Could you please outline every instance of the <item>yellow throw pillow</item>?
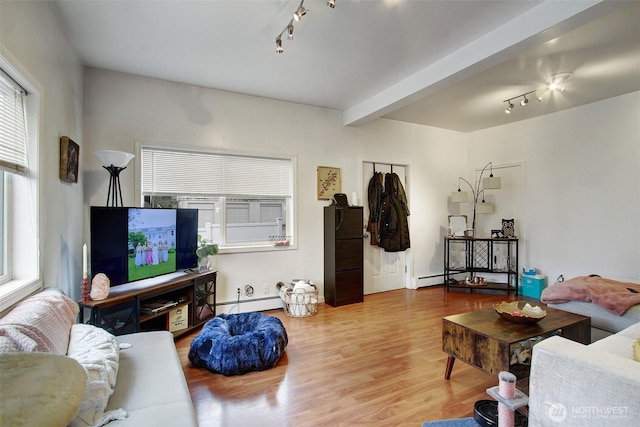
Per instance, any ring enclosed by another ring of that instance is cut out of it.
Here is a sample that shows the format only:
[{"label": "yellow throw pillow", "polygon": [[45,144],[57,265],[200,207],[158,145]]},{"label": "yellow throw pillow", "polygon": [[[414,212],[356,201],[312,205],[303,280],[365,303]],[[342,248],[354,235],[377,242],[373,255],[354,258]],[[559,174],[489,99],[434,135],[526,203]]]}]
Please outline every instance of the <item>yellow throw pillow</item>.
[{"label": "yellow throw pillow", "polygon": [[64,427],[73,419],[80,405],[86,384],[86,375],[84,370],[78,362],[65,356],[48,353],[28,352],[0,354],[0,388],[2,396],[0,400],[0,426],[51,426]]},{"label": "yellow throw pillow", "polygon": [[640,338],[634,343],[633,348],[633,350],[634,360],[640,362]]}]

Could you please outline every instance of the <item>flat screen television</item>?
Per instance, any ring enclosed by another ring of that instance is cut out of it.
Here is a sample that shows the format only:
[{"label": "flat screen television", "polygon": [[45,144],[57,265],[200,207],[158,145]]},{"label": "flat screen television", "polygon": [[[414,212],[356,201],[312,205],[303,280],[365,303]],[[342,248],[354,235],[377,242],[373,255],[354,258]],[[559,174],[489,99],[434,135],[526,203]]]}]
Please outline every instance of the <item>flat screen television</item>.
[{"label": "flat screen television", "polygon": [[110,280],[111,287],[143,279],[193,268],[197,266],[197,257],[195,253],[197,246],[198,222],[198,209],[177,209],[122,207],[102,207],[92,206],[90,213],[91,251],[91,274],[105,273]]}]

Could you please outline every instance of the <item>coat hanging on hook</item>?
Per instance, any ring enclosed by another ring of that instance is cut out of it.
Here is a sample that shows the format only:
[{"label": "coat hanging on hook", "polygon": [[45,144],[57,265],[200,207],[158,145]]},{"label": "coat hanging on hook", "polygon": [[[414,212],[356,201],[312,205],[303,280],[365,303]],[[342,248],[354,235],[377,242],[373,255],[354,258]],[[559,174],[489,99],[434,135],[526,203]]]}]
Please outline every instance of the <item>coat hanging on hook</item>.
[{"label": "coat hanging on hook", "polygon": [[367,225],[367,230],[370,234],[370,244],[376,246],[378,245],[379,239],[379,228],[378,230],[380,215],[380,210],[384,188],[383,182],[384,178],[383,173],[375,171],[375,162],[373,175],[368,184],[368,196],[369,218]]},{"label": "coat hanging on hook", "polygon": [[378,227],[379,234],[378,245],[388,252],[395,252],[404,251],[410,247],[410,241],[408,221],[409,212],[408,203],[404,189],[397,174],[392,172],[385,175],[384,181],[384,191],[382,196],[379,214],[380,215]]}]

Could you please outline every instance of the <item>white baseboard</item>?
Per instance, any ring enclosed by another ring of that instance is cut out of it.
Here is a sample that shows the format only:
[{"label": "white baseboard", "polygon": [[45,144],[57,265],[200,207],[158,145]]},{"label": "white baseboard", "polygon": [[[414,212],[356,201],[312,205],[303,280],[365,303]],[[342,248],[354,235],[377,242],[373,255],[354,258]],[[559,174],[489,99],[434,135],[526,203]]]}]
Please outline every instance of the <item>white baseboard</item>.
[{"label": "white baseboard", "polygon": [[246,299],[248,300],[232,301],[224,302],[216,304],[216,314],[234,314],[246,312],[253,312],[280,309],[282,308],[282,299],[278,296],[272,296],[274,297],[263,298],[256,300]]},{"label": "white baseboard", "polygon": [[443,276],[435,276],[433,277],[427,277],[417,278],[416,281],[417,288],[432,286],[442,285],[444,280]]},{"label": "white baseboard", "polygon": [[[258,299],[250,299],[240,300],[239,304],[235,301],[222,302],[216,304],[216,314],[233,314],[249,312],[258,312],[262,311],[282,309],[283,305],[282,299],[278,296],[277,296]],[[324,298],[320,296],[318,304],[324,303]]]}]

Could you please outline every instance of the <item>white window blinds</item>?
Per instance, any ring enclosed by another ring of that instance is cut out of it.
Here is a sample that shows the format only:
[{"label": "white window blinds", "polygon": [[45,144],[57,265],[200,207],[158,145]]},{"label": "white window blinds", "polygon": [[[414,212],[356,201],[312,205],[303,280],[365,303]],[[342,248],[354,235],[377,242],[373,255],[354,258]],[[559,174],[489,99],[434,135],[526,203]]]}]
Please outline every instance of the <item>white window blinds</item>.
[{"label": "white window blinds", "polygon": [[186,151],[179,151],[145,147],[141,149],[142,175],[142,189],[144,194],[175,195],[205,195],[287,197],[292,195],[292,160],[284,159]]},{"label": "white window blinds", "polygon": [[25,92],[18,86],[13,84],[3,70],[0,74],[0,168],[12,172],[24,172],[26,168],[26,132],[25,113],[23,99]]}]

